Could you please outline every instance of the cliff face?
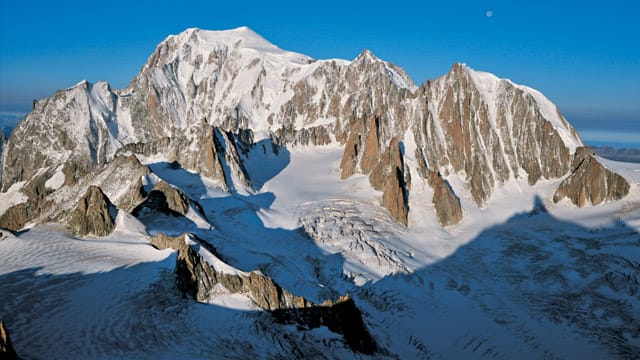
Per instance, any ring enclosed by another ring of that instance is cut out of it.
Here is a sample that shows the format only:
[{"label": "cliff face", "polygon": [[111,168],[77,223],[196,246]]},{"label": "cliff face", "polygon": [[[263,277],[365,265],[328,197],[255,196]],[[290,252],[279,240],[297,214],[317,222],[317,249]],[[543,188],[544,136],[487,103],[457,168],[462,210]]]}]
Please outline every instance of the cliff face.
[{"label": "cliff face", "polygon": [[572,152],[582,144],[577,134],[552,103],[537,91],[500,79],[488,73],[476,72],[461,64],[455,64],[448,74],[424,85],[419,92],[419,97],[424,110],[413,133],[417,143],[416,155],[423,168],[440,171],[444,174],[451,172],[464,172],[473,200],[481,206],[489,197],[496,186],[512,177],[525,176],[530,184],[535,184],[540,178],[558,178],[569,172]]},{"label": "cliff face", "polygon": [[117,212],[116,208],[98,186],[91,186],[80,200],[75,208],[71,213],[67,221],[67,226],[72,233],[77,236],[85,236],[89,235],[98,236],[106,236],[113,232],[115,225],[115,219]]},{"label": "cliff face", "polygon": [[432,202],[436,209],[438,220],[443,226],[454,225],[460,222],[463,218],[463,214],[459,198],[455,194],[448,183],[444,180],[440,174],[434,171],[430,171],[428,180],[430,185],[434,191]]},{"label": "cliff face", "polygon": [[189,200],[185,194],[179,190],[173,187],[164,181],[159,181],[154,187],[144,201],[137,208],[133,210],[133,215],[145,208],[155,210],[167,214],[178,216],[183,216],[187,214],[189,207]]},{"label": "cliff face", "polygon": [[[213,180],[224,190],[251,189],[251,176],[244,167],[243,148],[266,138],[281,146],[319,146],[334,143],[345,147],[340,169],[343,180],[357,173],[368,175],[372,187],[381,192],[380,201],[394,219],[409,225],[412,169],[431,186],[430,173],[437,172],[446,181],[451,175],[464,180],[445,192],[450,200],[468,191],[476,206],[483,207],[496,188],[511,178],[524,179],[533,185],[540,179],[561,178],[571,171],[572,154],[582,143],[575,131],[550,101],[537,91],[456,63],[447,74],[418,88],[402,69],[381,60],[366,49],[352,61],[336,60],[314,60],[304,55],[282,50],[246,28],[220,32],[191,29],[161,42],[127,89],[114,91],[105,83],[91,84],[85,81],[36,103],[33,111],[18,125],[5,147],[1,174],[3,192],[20,181],[31,181],[37,176],[51,177],[62,167],[66,185],[72,186],[93,172],[109,164],[119,155],[136,155],[142,158],[177,163],[185,169]],[[31,217],[41,209],[40,203],[11,211]],[[451,218],[457,223],[458,213]]]},{"label": "cliff face", "polygon": [[386,144],[380,140],[381,127],[379,117],[372,116],[366,127],[358,128],[349,135],[341,162],[341,178],[345,179],[357,172],[368,174],[370,183],[373,188],[383,192],[382,204],[389,212],[392,217],[402,224],[407,225],[408,217],[408,186],[407,181],[410,177],[408,169],[405,165],[400,143],[398,138],[393,138]]},{"label": "cliff face", "polygon": [[579,207],[587,205],[597,205],[607,201],[613,201],[618,200],[624,197],[629,193],[630,187],[629,183],[621,176],[611,171],[602,165],[597,159],[592,151],[588,148],[578,148],[574,156],[572,164],[573,170],[569,176],[565,178],[556,191],[553,198],[554,202],[558,202],[565,198],[569,198],[573,204]]}]

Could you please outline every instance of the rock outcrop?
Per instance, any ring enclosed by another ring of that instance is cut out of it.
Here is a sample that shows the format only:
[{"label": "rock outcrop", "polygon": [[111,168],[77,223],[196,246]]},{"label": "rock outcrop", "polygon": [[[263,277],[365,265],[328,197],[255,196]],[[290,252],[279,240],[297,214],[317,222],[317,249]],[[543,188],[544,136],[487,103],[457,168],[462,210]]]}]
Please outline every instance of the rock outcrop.
[{"label": "rock outcrop", "polygon": [[2,214],[0,214],[0,227],[15,231],[22,229],[26,224],[35,219],[44,211],[51,208],[52,202],[46,197],[54,191],[46,186],[46,181],[50,176],[50,172],[46,171],[36,175],[28,181],[18,190],[27,197],[26,201],[10,207]]},{"label": "rock outcrop", "polygon": [[151,243],[160,249],[169,247],[178,251],[178,258],[177,277],[179,286],[181,290],[192,295],[198,301],[205,302],[210,300],[213,295],[216,285],[221,285],[232,293],[241,293],[246,295],[253,301],[255,305],[265,310],[271,310],[291,308],[302,308],[310,306],[312,303],[283,289],[270,278],[258,272],[243,272],[232,268],[221,260],[219,255],[212,247],[199,240],[193,234],[184,234],[178,237],[170,237],[160,234],[150,239]]},{"label": "rock outcrop", "polygon": [[190,201],[188,197],[180,190],[176,189],[165,181],[159,181],[154,187],[144,201],[132,211],[135,216],[144,209],[148,209],[158,211],[169,215],[178,216],[185,216],[188,212]]},{"label": "rock outcrop", "polygon": [[343,155],[340,166],[341,172],[341,179],[346,179],[353,175],[356,171],[356,168],[358,164],[358,160],[362,151],[361,136],[358,132],[353,132],[349,137],[345,145]]},{"label": "rock outcrop", "polygon": [[405,167],[401,144],[397,137],[389,139],[388,144],[380,139],[381,134],[380,117],[372,116],[366,126],[354,126],[355,131],[350,134],[346,143],[341,162],[341,178],[345,179],[357,172],[368,174],[372,187],[383,192],[381,204],[387,209],[392,217],[405,226],[408,222],[408,177],[408,169]]},{"label": "rock outcrop", "polygon": [[353,350],[360,353],[371,355],[378,351],[378,347],[375,341],[368,332],[367,328],[362,319],[362,315],[355,302],[348,294],[335,301],[326,301],[319,305],[311,306],[305,308],[283,309],[279,309],[271,311],[278,322],[289,324],[295,324],[301,327],[311,329],[326,326],[330,331],[343,335],[345,343]]},{"label": "rock outcrop", "polygon": [[18,359],[17,353],[13,347],[8,331],[5,326],[4,322],[0,318],[0,358],[4,360],[4,359],[9,360]]},{"label": "rock outcrop", "polygon": [[368,173],[372,171],[376,165],[380,162],[381,152],[381,146],[379,133],[380,131],[379,118],[373,116],[370,120],[368,128],[360,165],[361,168],[364,173]]},{"label": "rock outcrop", "polygon": [[573,170],[571,174],[562,181],[555,193],[553,199],[556,203],[565,198],[569,198],[573,204],[579,207],[587,205],[597,205],[607,201],[612,201],[620,199],[627,195],[630,189],[629,183],[621,176],[609,170],[598,161],[594,154],[589,148],[581,147],[576,150],[572,164]]},{"label": "rock outcrop", "polygon": [[240,271],[224,263],[214,248],[191,234],[184,234],[178,237],[171,237],[160,234],[149,239],[158,249],[171,248],[178,251],[176,274],[176,281],[178,288],[198,301],[203,302],[210,300],[221,287],[232,294],[240,293],[246,296],[258,307],[272,313],[279,322],[314,328],[326,325],[330,331],[343,335],[346,343],[355,351],[372,355],[377,349],[377,345],[366,328],[361,314],[354,301],[348,295],[335,301],[326,301],[319,305],[299,296],[294,295],[281,287],[269,277],[257,271],[247,272]]},{"label": "rock outcrop", "polygon": [[428,183],[432,187],[434,192],[432,202],[435,207],[438,220],[442,226],[454,225],[458,223],[462,220],[463,216],[460,200],[455,194],[446,180],[442,178],[441,174],[434,171],[430,171],[428,179]]},{"label": "rock outcrop", "polygon": [[112,233],[115,227],[115,218],[117,214],[117,209],[111,202],[98,186],[90,186],[87,190],[86,194],[81,198],[67,220],[67,227],[75,236],[106,236]]},{"label": "rock outcrop", "polygon": [[372,173],[372,175],[382,173],[384,174],[384,181],[382,201],[382,205],[389,210],[391,216],[403,225],[408,225],[408,214],[409,210],[408,199],[408,187],[406,181],[405,168],[400,146],[396,137],[390,143],[387,154],[387,161],[385,161],[384,170]]},{"label": "rock outcrop", "polygon": [[135,155],[128,156],[117,156],[106,165],[104,169],[98,172],[95,177],[90,177],[90,183],[99,187],[112,202],[120,209],[130,212],[141,203],[143,202],[146,196],[142,179],[151,174],[151,170],[140,162]]},{"label": "rock outcrop", "polygon": [[65,171],[66,165],[54,171],[45,171],[23,186],[22,191],[29,198],[24,204],[16,205],[14,209],[10,209],[0,218],[15,219],[24,218],[24,222],[42,223],[51,221],[60,222],[65,222],[82,197],[88,190],[90,186],[97,186],[117,208],[130,212],[146,198],[145,183],[151,173],[149,168],[141,164],[134,155],[129,156],[117,156],[111,161],[96,168],[80,178],[75,178],[72,173]]},{"label": "rock outcrop", "polygon": [[29,207],[27,203],[22,203],[13,206],[7,209],[0,217],[0,228],[7,229],[13,231],[17,231],[23,228],[29,221],[31,219],[35,217],[31,212]]},{"label": "rock outcrop", "polygon": [[225,169],[224,178],[227,189],[234,191],[238,187],[251,188],[250,178],[246,171],[238,149],[243,149],[252,145],[249,143],[245,143],[240,134],[245,134],[251,131],[244,131],[237,135],[227,132],[222,131],[216,128],[214,132],[215,145],[218,150],[219,157],[220,162],[225,164]]}]

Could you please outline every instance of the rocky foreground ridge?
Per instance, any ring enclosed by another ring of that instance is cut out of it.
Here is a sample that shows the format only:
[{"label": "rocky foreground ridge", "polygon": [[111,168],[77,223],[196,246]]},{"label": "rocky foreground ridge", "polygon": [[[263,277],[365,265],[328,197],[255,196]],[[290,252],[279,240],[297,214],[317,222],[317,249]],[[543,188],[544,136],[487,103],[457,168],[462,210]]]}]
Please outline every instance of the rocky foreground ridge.
[{"label": "rocky foreground ridge", "polygon": [[295,295],[284,289],[270,278],[257,271],[247,272],[238,271],[220,260],[220,256],[212,246],[198,239],[192,234],[186,234],[176,237],[171,237],[161,234],[149,239],[159,249],[171,248],[178,251],[176,271],[176,282],[181,291],[204,303],[214,298],[221,288],[231,294],[244,294],[258,307],[272,313],[277,321],[286,324],[296,324],[305,328],[315,328],[325,325],[330,331],[343,335],[345,342],[354,351],[366,354],[372,354],[378,350],[375,342],[367,330],[359,310],[352,299],[347,294],[335,301],[328,300],[320,304],[316,304],[300,296]]},{"label": "rocky foreground ridge", "polygon": [[[239,188],[258,190],[243,165],[248,149],[264,140],[275,146],[320,146],[334,143],[345,148],[340,170],[342,179],[359,173],[367,175],[372,187],[380,192],[380,202],[399,223],[411,226],[411,201],[411,181],[420,178],[432,186],[437,218],[442,225],[454,225],[465,217],[458,200],[467,194],[476,206],[482,207],[500,185],[513,178],[534,184],[541,179],[559,179],[574,173],[576,162],[583,157],[575,150],[584,145],[575,130],[550,101],[537,91],[456,63],[446,75],[417,87],[402,69],[381,60],[365,49],[354,61],[312,59],[304,55],[281,50],[247,28],[216,32],[191,29],[162,41],[127,89],[113,90],[104,82],[92,84],[85,81],[36,102],[32,112],[15,128],[2,153],[1,191],[21,191],[29,200],[3,207],[0,226],[16,230],[50,212],[56,191],[75,186],[121,157],[161,158],[212,179],[229,192]],[[580,193],[591,205],[624,197],[628,191],[624,178],[616,177],[614,182],[564,181],[556,197]],[[589,157],[588,176],[610,179],[608,171],[595,157]],[[137,172],[122,182],[138,188],[140,177]],[[452,187],[451,176],[463,180]],[[571,200],[581,206],[588,202],[576,200]]]}]

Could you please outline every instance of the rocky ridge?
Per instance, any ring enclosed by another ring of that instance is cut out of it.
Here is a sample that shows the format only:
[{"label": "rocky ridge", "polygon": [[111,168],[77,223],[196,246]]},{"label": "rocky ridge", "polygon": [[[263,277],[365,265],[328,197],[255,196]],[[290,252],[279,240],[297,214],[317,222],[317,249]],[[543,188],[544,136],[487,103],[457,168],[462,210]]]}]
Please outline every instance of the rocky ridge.
[{"label": "rocky ridge", "polygon": [[271,312],[279,323],[295,324],[308,328],[316,328],[324,325],[331,331],[343,335],[346,343],[355,351],[367,354],[372,354],[377,351],[376,343],[368,332],[362,318],[361,314],[354,301],[347,295],[335,301],[328,300],[320,304],[316,304],[300,296],[297,296],[282,288],[269,277],[257,271],[245,272],[233,268],[222,261],[215,248],[191,234],[186,234],[176,237],[170,237],[162,234],[150,238],[150,242],[160,249],[171,248],[178,251],[176,270],[176,285],[184,292],[201,302],[209,301],[223,288],[231,294],[244,294],[259,308]]},{"label": "rocky ridge", "polygon": [[24,201],[14,205],[7,207],[5,211],[0,215],[0,227],[10,230],[16,231],[21,229],[28,223],[39,216],[41,212],[51,208],[52,202],[49,196],[54,191],[46,186],[47,182],[51,179],[53,171],[50,169],[45,171],[40,171],[22,185],[17,192],[23,197]]},{"label": "rocky ridge", "polygon": [[116,156],[112,161],[90,172],[80,179],[75,179],[72,172],[67,171],[69,163],[41,173],[25,184],[20,191],[26,196],[26,201],[9,207],[0,217],[0,227],[15,231],[22,229],[28,222],[44,223],[51,221],[65,221],[82,196],[87,192],[90,186],[97,186],[119,208],[129,212],[139,205],[146,197],[145,183],[151,183],[151,172],[149,168],[141,164],[135,156]]},{"label": "rocky ridge", "polygon": [[[476,206],[483,207],[497,187],[511,178],[524,179],[531,185],[542,179],[558,179],[570,173],[574,152],[582,143],[576,132],[550,101],[537,91],[456,63],[446,75],[417,87],[402,69],[381,60],[366,50],[353,60],[315,60],[303,55],[281,50],[246,27],[220,32],[191,29],[162,41],[127,89],[113,91],[105,82],[91,84],[85,81],[35,103],[34,109],[14,130],[2,156],[2,192],[22,181],[29,182],[22,191],[37,194],[21,207],[10,209],[13,229],[39,215],[47,207],[45,199],[54,189],[41,190],[38,185],[49,180],[62,168],[65,175],[65,184],[71,186],[96,170],[108,165],[118,155],[130,155],[176,163],[185,169],[212,179],[224,190],[251,189],[251,176],[243,166],[243,149],[266,137],[283,146],[318,146],[335,143],[345,147],[340,173],[343,179],[357,173],[368,174],[372,187],[381,192],[381,203],[398,222],[410,226],[411,184],[416,176],[430,184],[430,174],[438,172],[445,181],[452,176],[463,180],[447,191],[449,199],[469,195]],[[442,224],[456,223],[459,212],[449,221],[437,214]]]}]

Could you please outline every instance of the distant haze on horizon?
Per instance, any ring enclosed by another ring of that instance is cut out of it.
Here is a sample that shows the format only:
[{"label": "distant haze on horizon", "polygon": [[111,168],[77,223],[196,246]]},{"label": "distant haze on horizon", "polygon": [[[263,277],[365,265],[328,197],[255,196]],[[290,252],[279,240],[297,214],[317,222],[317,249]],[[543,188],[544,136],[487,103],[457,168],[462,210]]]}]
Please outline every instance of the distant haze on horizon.
[{"label": "distant haze on horizon", "polygon": [[50,96],[58,89],[69,87],[84,79],[91,81],[106,80],[115,88],[125,88],[159,43],[168,36],[192,27],[214,30],[222,30],[246,25],[281,48],[319,58],[353,59],[366,47],[379,57],[404,68],[417,84],[445,74],[454,62],[463,62],[477,70],[487,71],[537,89],[544,93],[579,130],[605,130],[640,134],[640,28],[637,24],[640,14],[640,2],[615,0],[603,4],[599,1],[538,1],[517,4],[511,1],[459,1],[452,5],[439,2],[417,2],[387,7],[368,2],[356,4],[330,0],[307,8],[300,2],[217,4],[207,1],[178,2],[154,1],[95,3],[74,0],[62,3],[38,1],[25,2],[7,1],[0,2],[0,112],[29,112],[32,100]]}]

